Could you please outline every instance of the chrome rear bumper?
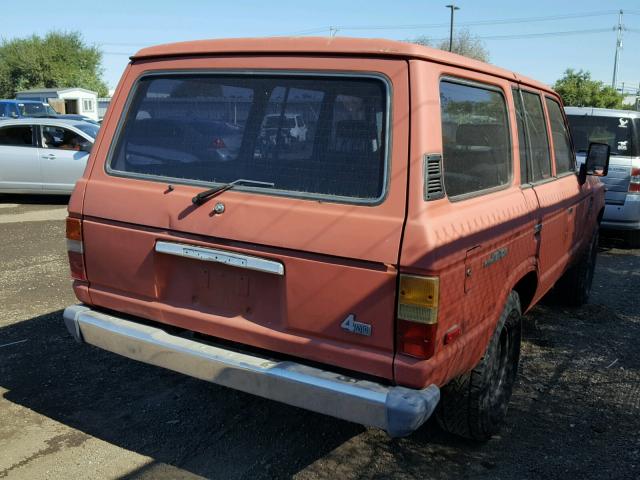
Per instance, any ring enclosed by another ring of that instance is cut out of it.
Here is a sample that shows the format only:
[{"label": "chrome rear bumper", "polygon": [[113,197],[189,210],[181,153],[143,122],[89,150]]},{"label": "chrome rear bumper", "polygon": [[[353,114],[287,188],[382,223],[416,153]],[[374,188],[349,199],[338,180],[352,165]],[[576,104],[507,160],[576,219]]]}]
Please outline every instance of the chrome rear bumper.
[{"label": "chrome rear bumper", "polygon": [[274,361],[249,354],[237,352],[172,335],[160,329],[100,312],[83,305],[73,305],[64,310],[64,321],[69,331],[77,341],[87,343],[129,358],[165,368],[224,386],[357,423],[382,428],[392,436],[405,436],[417,429],[431,416],[440,398],[440,390],[434,385],[418,390],[395,386],[387,386],[370,381],[361,380],[289,361]]}]

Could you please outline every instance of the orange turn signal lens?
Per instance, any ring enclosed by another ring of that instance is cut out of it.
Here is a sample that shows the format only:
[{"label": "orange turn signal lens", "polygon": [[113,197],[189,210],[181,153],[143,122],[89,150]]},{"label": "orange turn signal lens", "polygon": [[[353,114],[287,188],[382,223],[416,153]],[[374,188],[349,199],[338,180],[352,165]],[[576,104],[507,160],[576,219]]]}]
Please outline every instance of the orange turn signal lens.
[{"label": "orange turn signal lens", "polygon": [[66,222],[66,238],[69,240],[82,241],[82,223],[81,219],[69,217],[67,217]]},{"label": "orange turn signal lens", "polygon": [[439,296],[439,278],[435,277],[428,277],[400,274],[399,291],[397,315],[398,319],[427,324],[437,324],[437,319]]}]

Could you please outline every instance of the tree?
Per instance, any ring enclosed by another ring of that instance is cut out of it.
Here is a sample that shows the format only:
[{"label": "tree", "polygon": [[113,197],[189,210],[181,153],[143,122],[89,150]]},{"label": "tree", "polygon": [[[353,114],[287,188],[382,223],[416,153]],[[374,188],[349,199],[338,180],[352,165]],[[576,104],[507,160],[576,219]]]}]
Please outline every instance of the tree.
[{"label": "tree", "polygon": [[102,79],[103,72],[101,67],[102,53],[97,47],[86,45],[78,32],[50,32],[44,38],[34,35],[28,38],[4,40],[0,43],[0,98],[13,98],[18,91],[36,88],[53,88],[80,87],[95,91],[101,96],[107,96],[108,92],[106,84]]},{"label": "tree", "polygon": [[622,108],[623,95],[610,86],[606,86],[600,81],[592,80],[590,72],[581,70],[577,71],[568,68],[564,73],[563,77],[556,81],[553,88],[560,94],[565,104],[569,106],[585,106],[605,108]]},{"label": "tree", "polygon": [[[485,62],[489,62],[489,53],[482,42],[478,37],[471,34],[469,30],[463,29],[455,32],[453,37],[452,48],[452,52],[471,58]],[[426,36],[421,36],[409,41],[418,44],[433,47],[434,45],[431,39]],[[449,39],[444,39],[437,43],[434,47],[448,52],[449,46]]]}]

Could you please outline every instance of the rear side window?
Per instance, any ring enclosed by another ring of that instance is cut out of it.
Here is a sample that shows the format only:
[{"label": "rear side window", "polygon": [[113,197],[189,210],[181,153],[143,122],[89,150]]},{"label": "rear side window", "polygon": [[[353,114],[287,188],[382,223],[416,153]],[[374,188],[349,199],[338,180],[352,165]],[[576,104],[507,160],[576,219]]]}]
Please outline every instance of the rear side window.
[{"label": "rear side window", "polygon": [[529,145],[531,155],[529,180],[534,182],[546,179],[551,178],[551,164],[547,131],[541,100],[539,95],[534,93],[523,91],[522,95],[524,107],[526,114]]},{"label": "rear side window", "polygon": [[327,197],[350,202],[373,202],[383,197],[386,183],[386,160],[388,95],[386,81],[373,77],[200,74],[152,76],[142,78],[138,83],[123,127],[110,160],[110,170],[121,174],[161,179],[182,180],[187,183],[227,183],[242,179],[236,189],[256,189],[264,192],[307,197]]},{"label": "rear side window", "polygon": [[33,137],[33,126],[10,126],[8,127],[0,128],[0,145],[9,146],[34,146]]},{"label": "rear side window", "polygon": [[550,123],[552,135],[556,166],[556,173],[558,174],[575,170],[573,155],[567,127],[559,104],[550,98],[546,98],[546,102]]},{"label": "rear side window", "polygon": [[443,138],[443,163],[446,194],[450,197],[480,191],[507,184],[511,177],[511,162],[509,129],[505,99],[501,92],[492,88],[443,80],[440,85],[441,114]]}]

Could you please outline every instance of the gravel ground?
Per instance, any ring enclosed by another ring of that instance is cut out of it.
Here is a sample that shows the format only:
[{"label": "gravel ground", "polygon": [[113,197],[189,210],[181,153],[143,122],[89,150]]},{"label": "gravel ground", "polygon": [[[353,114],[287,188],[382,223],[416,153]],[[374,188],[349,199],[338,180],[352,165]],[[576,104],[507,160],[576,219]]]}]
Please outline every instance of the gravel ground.
[{"label": "gravel ground", "polygon": [[432,421],[408,439],[391,440],[382,432],[265,400],[128,360],[73,341],[63,326],[61,309],[75,301],[70,286],[64,247],[64,198],[0,197],[0,372],[0,477],[37,479],[96,478],[297,478],[301,479],[370,478],[444,479],[475,478],[510,479],[537,478],[640,478],[640,357],[636,343],[640,337],[640,250],[624,250],[611,241],[600,253],[591,304],[577,310],[550,305],[537,307],[527,318],[520,379],[515,389],[507,420],[501,435],[483,445],[466,442],[441,432]]}]

